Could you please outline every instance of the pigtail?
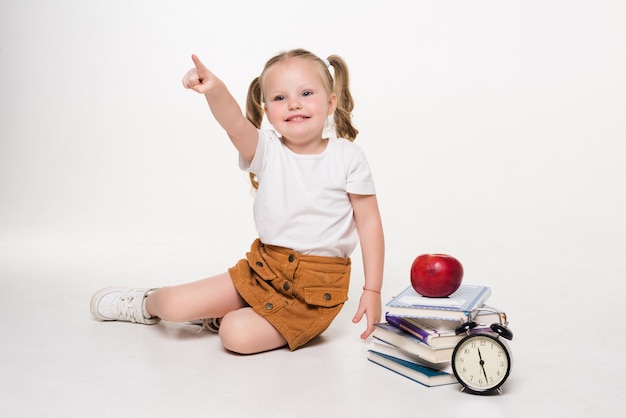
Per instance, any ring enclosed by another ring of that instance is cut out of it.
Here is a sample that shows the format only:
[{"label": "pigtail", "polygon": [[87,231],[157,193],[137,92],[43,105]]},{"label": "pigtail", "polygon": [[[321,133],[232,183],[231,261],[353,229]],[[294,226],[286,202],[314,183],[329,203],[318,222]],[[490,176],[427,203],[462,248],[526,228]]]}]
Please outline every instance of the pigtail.
[{"label": "pigtail", "polygon": [[337,108],[334,114],[334,123],[337,136],[351,141],[355,141],[358,131],[352,124],[352,111],[354,107],[354,102],[349,87],[349,74],[347,65],[343,59],[336,55],[332,55],[327,59],[334,71],[334,92],[337,96]]},{"label": "pigtail", "polygon": [[249,86],[246,103],[246,116],[249,121],[258,129],[260,129],[264,113],[262,102],[262,92],[260,82],[260,78],[256,77],[250,84]]},{"label": "pigtail", "polygon": [[[260,78],[256,77],[251,83],[249,87],[246,102],[246,118],[258,129],[260,129],[264,114],[262,103],[262,91],[260,83]],[[258,189],[258,182],[255,174],[251,172],[249,174],[251,183],[254,189]]]}]

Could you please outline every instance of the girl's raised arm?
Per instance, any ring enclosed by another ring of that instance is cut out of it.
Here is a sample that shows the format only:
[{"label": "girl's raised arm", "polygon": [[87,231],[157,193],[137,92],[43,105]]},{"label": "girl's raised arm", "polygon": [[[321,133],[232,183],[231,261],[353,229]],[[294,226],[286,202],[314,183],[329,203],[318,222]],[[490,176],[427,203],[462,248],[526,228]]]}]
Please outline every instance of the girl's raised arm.
[{"label": "girl's raised arm", "polygon": [[236,148],[239,152],[246,160],[251,161],[255,153],[258,140],[258,130],[243,114],[238,104],[221,80],[208,70],[195,54],[191,56],[194,63],[194,68],[190,69],[185,75],[183,79],[183,84],[185,88],[193,90],[199,93],[204,94],[213,116],[226,132]]}]

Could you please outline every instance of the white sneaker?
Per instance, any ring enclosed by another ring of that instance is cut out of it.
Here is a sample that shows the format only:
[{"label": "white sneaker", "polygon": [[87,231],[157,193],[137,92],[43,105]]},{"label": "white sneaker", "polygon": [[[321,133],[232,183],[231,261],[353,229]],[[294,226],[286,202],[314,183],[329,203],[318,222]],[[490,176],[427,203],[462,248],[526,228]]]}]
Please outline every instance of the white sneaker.
[{"label": "white sneaker", "polygon": [[212,332],[217,333],[219,332],[219,330],[221,322],[221,318],[208,318],[206,319],[190,321],[189,322],[194,325],[199,325],[201,328],[200,332],[202,329],[206,329]]},{"label": "white sneaker", "polygon": [[156,289],[136,289],[121,287],[109,287],[97,291],[92,297],[90,305],[91,314],[98,320],[103,321],[125,321],[150,325],[160,321],[159,317],[145,318],[143,311],[143,302],[148,293]]}]

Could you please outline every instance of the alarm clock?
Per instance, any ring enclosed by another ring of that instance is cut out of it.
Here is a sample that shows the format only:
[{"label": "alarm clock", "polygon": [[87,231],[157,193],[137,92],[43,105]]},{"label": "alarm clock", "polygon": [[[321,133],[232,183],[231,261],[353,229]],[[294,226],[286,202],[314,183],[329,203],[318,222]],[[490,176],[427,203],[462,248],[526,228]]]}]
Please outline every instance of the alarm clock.
[{"label": "alarm clock", "polygon": [[[512,340],[513,334],[507,326],[506,314],[489,308],[479,308],[470,312],[467,321],[455,330],[456,335],[467,333],[465,337],[457,343],[452,354],[452,359],[451,363],[454,375],[462,386],[461,390],[474,394],[487,395],[497,393],[502,394],[501,387],[510,375],[512,363],[512,356],[508,343],[504,340]],[[482,327],[474,320],[479,311],[487,311],[498,314],[500,321],[487,327]]]}]

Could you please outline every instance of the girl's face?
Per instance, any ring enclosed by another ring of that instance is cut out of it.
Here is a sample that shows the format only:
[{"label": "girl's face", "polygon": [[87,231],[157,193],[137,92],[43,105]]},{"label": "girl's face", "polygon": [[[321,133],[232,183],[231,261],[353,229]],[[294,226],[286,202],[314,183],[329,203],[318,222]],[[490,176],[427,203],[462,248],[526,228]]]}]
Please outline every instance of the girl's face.
[{"label": "girl's face", "polygon": [[282,137],[284,143],[294,152],[312,154],[321,152],[325,146],[322,136],[326,118],[333,113],[336,107],[336,95],[328,93],[324,84],[321,71],[316,64],[309,60],[298,58],[292,58],[275,64],[267,70],[264,79],[265,112],[269,121]]}]

